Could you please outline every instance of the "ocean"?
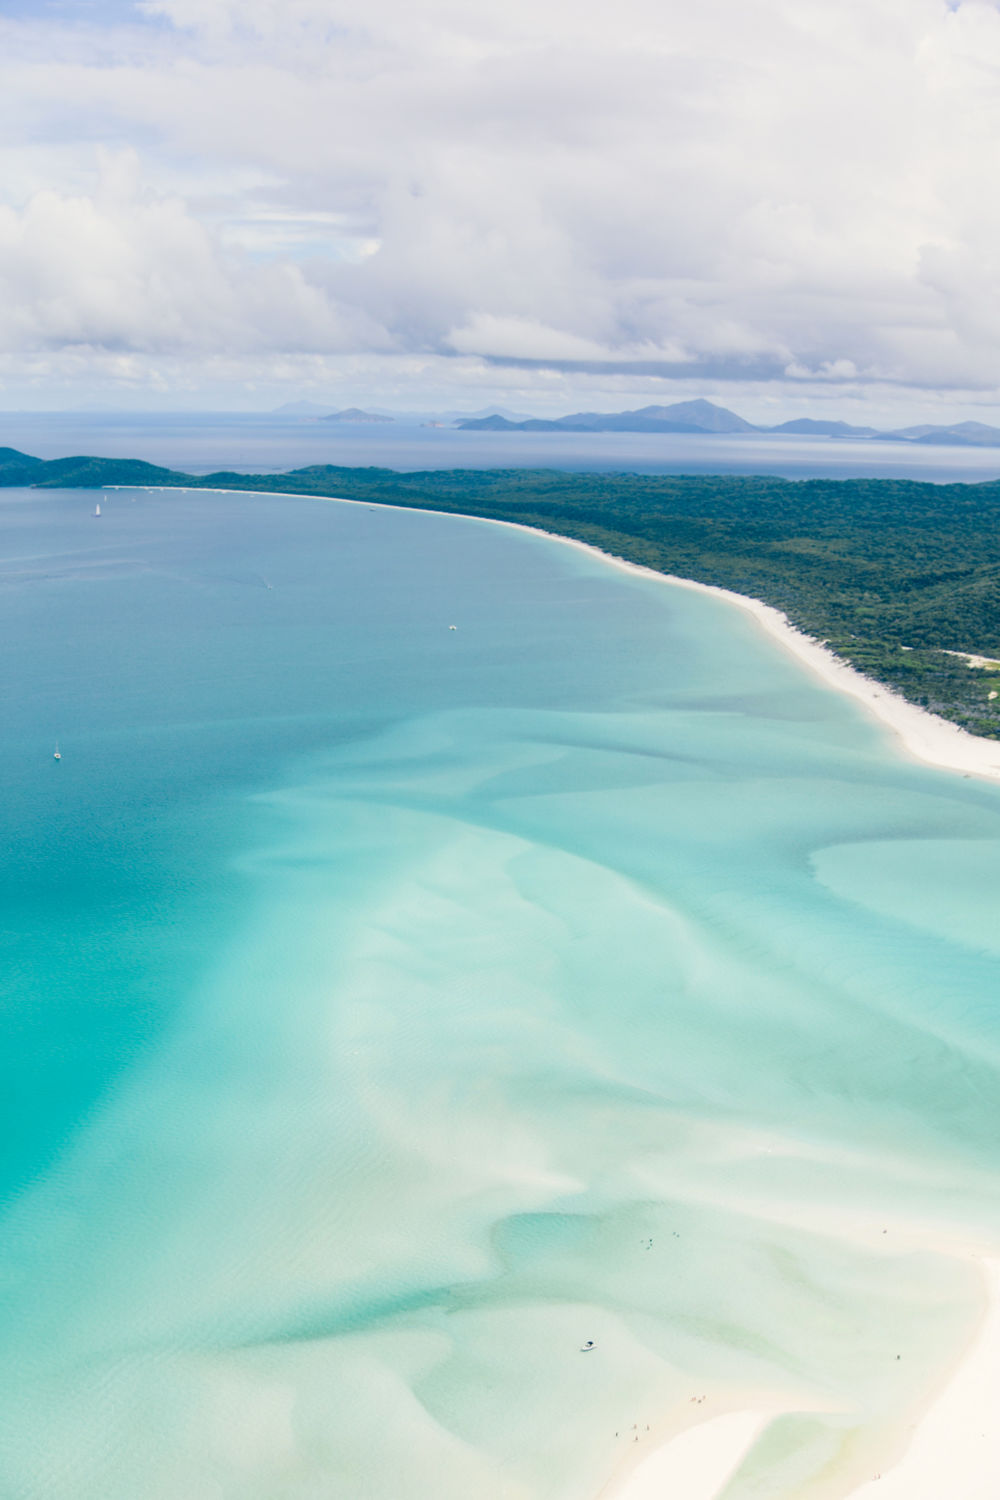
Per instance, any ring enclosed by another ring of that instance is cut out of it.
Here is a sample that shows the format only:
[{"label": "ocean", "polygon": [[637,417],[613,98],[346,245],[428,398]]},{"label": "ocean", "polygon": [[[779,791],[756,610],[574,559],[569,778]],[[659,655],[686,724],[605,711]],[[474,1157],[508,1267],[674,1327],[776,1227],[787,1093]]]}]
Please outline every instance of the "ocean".
[{"label": "ocean", "polygon": [[762,1412],[763,1434],[720,1493],[727,1500],[845,1495],[873,1473],[973,1335],[983,1304],[972,1253],[996,1248],[1000,787],[910,762],[856,703],[824,687],[732,605],[615,568],[565,543],[470,519],[275,496],[140,491],[88,492],[0,490],[3,1043],[0,1253],[0,1495],[5,1500],[543,1500],[597,1500],[653,1442],[730,1410]]},{"label": "ocean", "polygon": [[1000,478],[1000,448],[750,434],[722,435],[457,431],[453,429],[422,427],[406,420],[389,424],[331,424],[321,420],[268,413],[230,413],[0,412],[0,443],[45,459],[81,454],[140,459],[198,475],[218,471],[277,473],[308,465],[377,466],[406,470],[525,467],[621,472],[774,474],[794,479],[870,477],[979,482]]}]

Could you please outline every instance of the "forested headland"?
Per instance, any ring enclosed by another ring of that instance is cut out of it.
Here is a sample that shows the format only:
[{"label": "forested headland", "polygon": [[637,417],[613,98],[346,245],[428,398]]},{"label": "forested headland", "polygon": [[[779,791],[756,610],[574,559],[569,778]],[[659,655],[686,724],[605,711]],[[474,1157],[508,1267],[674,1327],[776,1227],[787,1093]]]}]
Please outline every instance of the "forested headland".
[{"label": "forested headland", "polygon": [[[748,595],[780,608],[797,628],[829,644],[842,657],[911,700],[984,736],[1000,736],[1000,482],[942,485],[890,479],[788,480],[767,477],[606,474],[524,469],[418,472],[314,466],[284,474],[254,475],[226,472],[196,477],[137,461],[84,457],[45,461],[0,448],[0,485],[89,488],[113,485],[208,487],[338,497],[514,521],[583,540],[633,562]],[[956,652],[998,659],[996,666],[970,667]]]}]

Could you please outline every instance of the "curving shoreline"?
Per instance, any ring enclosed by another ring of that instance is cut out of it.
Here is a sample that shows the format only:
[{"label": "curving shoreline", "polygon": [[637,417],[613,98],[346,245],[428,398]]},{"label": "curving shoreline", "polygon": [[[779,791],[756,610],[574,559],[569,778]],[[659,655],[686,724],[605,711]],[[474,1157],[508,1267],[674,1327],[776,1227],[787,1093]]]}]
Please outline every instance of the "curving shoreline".
[{"label": "curving shoreline", "polygon": [[915,760],[967,774],[1000,781],[1000,742],[977,736],[909,702],[884,685],[863,675],[818,641],[797,630],[778,609],[752,597],[642,567],[587,546],[588,550],[624,569],[663,579],[674,585],[717,597],[737,606],[756,620],[766,633],[828,685],[860,701],[879,722],[891,729],[904,748]]},{"label": "curving shoreline", "polygon": [[[540,535],[581,550],[618,569],[719,598],[748,613],[767,634],[829,686],[852,697],[895,736],[901,748],[915,760],[944,769],[992,780],[1000,780],[1000,742],[977,736],[902,698],[886,686],[860,673],[818,641],[795,628],[780,610],[757,599],[719,587],[668,574],[627,560],[581,540],[517,522],[457,513],[467,520],[514,529],[536,536]],[[455,513],[420,507],[396,506],[374,501],[325,496],[316,498],[336,503],[438,515]],[[246,493],[223,487],[203,487],[206,493]],[[301,495],[280,491],[256,491],[252,492],[301,499]],[[162,486],[106,486],[110,488],[143,489],[162,492]]]},{"label": "curving shoreline", "polygon": [[[965,1500],[992,1500],[1000,1483],[1000,1460],[992,1439],[994,1407],[1000,1392],[1000,1261],[974,1254],[983,1276],[987,1305],[979,1331],[958,1368],[951,1370],[907,1433],[901,1449],[885,1472],[845,1492],[845,1500],[936,1500],[960,1476]],[[743,610],[772,638],[827,685],[851,696],[895,736],[900,749],[918,761],[963,774],[1000,781],[1000,743],[975,736],[915,705],[857,671],[816,640],[795,629],[780,610],[751,597],[643,567],[578,540],[542,532],[584,550],[619,569],[719,598]],[[713,1417],[686,1430],[651,1451],[601,1494],[609,1500],[655,1500],[681,1486],[686,1500],[716,1500],[752,1449],[774,1413],[751,1408]],[[540,528],[521,526],[521,530],[538,534]]]},{"label": "curving shoreline", "polygon": [[[326,502],[437,515],[458,514],[464,519],[540,535],[584,551],[614,568],[722,599],[748,613],[767,634],[829,686],[847,694],[863,705],[875,719],[891,730],[903,750],[918,761],[971,776],[1000,781],[1000,742],[979,737],[909,702],[879,682],[864,676],[818,641],[793,627],[780,610],[757,599],[719,587],[668,574],[627,560],[581,540],[517,522],[453,512],[330,496],[307,497],[286,491],[252,491],[256,494],[299,499],[316,498]],[[136,489],[159,493],[199,490],[204,493],[241,494],[247,491],[217,486],[202,486],[107,485],[102,489]]]},{"label": "curving shoreline", "polygon": [[[978,1330],[960,1362],[947,1375],[912,1422],[897,1436],[889,1467],[858,1483],[846,1477],[842,1500],[937,1500],[949,1493],[961,1494],[963,1500],[994,1500],[1000,1486],[1000,1453],[994,1439],[996,1399],[1000,1388],[1000,1261],[976,1256],[984,1281],[986,1309]],[[685,1500],[717,1500],[778,1410],[749,1407],[708,1417],[652,1448],[602,1490],[597,1500],[660,1500],[667,1494],[682,1494]]]},{"label": "curving shoreline", "polygon": [[[940,1387],[905,1432],[895,1434],[897,1451],[875,1490],[875,1475],[848,1491],[854,1500],[882,1495],[899,1496],[899,1500],[940,1500],[942,1478],[961,1479],[963,1500],[991,1500],[996,1461],[988,1443],[973,1456],[971,1428],[967,1435],[957,1412],[973,1413],[986,1430],[990,1404],[1000,1386],[1000,1277],[978,1248],[967,1255],[983,1267],[992,1301],[980,1335],[956,1369],[942,1372]],[[900,750],[917,760],[955,772],[991,779],[1000,778],[1000,743],[980,739],[903,700],[847,665],[816,641],[796,630],[776,608],[727,590],[662,573],[627,561],[582,541],[521,524],[485,517],[463,516],[486,524],[507,526],[569,544],[622,571],[716,596],[746,612],[766,633],[831,688],[848,693],[895,736]],[[618,1470],[601,1493],[607,1500],[656,1500],[673,1488],[688,1500],[714,1500],[777,1411],[747,1408],[717,1412],[643,1453],[639,1460]],[[373,508],[371,502],[332,497],[316,497]],[[221,487],[204,487],[204,493],[246,493]],[[417,507],[378,505],[398,511]],[[426,514],[450,514],[421,507]],[[290,492],[258,492],[282,497]]]},{"label": "curving shoreline", "polygon": [[906,752],[924,763],[993,780],[1000,780],[1000,742],[979,737],[911,703],[882,684],[863,675],[820,642],[796,629],[780,610],[757,599],[724,588],[665,573],[629,561],[580,540],[512,522],[479,517],[490,524],[512,527],[535,535],[543,535],[582,550],[619,569],[724,600],[752,617],[764,631],[826,684],[860,701],[875,719],[892,730]]}]

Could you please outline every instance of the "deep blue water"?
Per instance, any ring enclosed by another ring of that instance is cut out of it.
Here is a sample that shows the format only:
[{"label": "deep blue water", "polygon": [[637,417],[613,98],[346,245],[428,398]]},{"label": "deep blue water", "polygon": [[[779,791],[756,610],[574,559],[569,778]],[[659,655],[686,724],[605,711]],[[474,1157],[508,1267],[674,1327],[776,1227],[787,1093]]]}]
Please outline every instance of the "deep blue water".
[{"label": "deep blue water", "polygon": [[[0,746],[4,894],[28,930],[10,933],[11,961],[28,982],[33,1000],[19,1006],[15,1026],[26,1033],[25,1051],[7,1047],[0,1056],[9,1139],[21,1142],[6,1154],[4,1188],[34,1167],[107,1080],[170,1013],[191,981],[183,956],[196,957],[230,910],[234,805],[309,752],[373,733],[408,716],[481,704],[581,708],[597,665],[567,648],[594,595],[611,595],[615,634],[602,645],[603,669],[641,682],[642,613],[598,579],[553,581],[529,545],[515,575],[495,528],[469,527],[455,556],[451,529],[431,518],[318,504],[196,495],[104,494],[99,522],[87,493],[12,491],[1,495],[4,547],[0,589],[0,634],[7,644],[0,681],[5,724]],[[540,633],[563,647],[557,683],[536,650]],[[64,1011],[54,1027],[52,998],[65,992]],[[461,636],[445,629],[455,615],[463,620]],[[198,838],[199,864],[191,863],[191,837]],[[65,1041],[68,1032],[79,1039],[83,1057]]]}]

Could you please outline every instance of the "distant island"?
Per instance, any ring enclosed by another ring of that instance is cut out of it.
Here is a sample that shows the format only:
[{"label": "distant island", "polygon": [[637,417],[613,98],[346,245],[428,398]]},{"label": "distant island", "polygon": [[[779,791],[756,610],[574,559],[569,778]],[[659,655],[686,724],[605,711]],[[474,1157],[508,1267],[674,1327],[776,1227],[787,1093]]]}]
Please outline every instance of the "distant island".
[{"label": "distant island", "polygon": [[298,400],[285,403],[266,414],[274,417],[337,422],[346,424],[393,423],[416,426],[454,427],[459,422],[494,416],[503,417],[513,422],[527,420],[526,415],[503,408],[486,408],[475,411],[405,410],[388,411],[382,408],[371,410],[355,406],[337,410],[330,404],[323,404],[310,400]]},{"label": "distant island", "polygon": [[318,465],[275,476],[224,471],[196,477],[136,460],[76,457],[47,461],[4,447],[0,451],[0,487],[91,488],[110,486],[209,488],[336,497],[512,521],[578,539],[633,562],[758,599],[783,611],[796,628],[826,643],[847,662],[918,704],[978,734],[1000,739],[1000,482],[938,485],[898,479],[794,480],[752,476],[611,475],[523,469],[414,472]]},{"label": "distant island", "polygon": [[350,424],[370,424],[391,423],[395,421],[395,417],[382,413],[374,413],[354,407],[332,412],[329,407],[307,400],[286,403],[275,409],[270,415],[285,417],[300,417],[323,421]]},{"label": "distant island", "polygon": [[883,432],[869,426],[857,426],[842,421],[798,418],[773,426],[754,425],[732,411],[702,399],[662,406],[656,405],[619,413],[579,412],[555,419],[513,420],[498,414],[460,420],[455,425],[466,431],[577,432],[612,432],[720,435],[731,434],[763,434],[898,441],[965,446],[1000,446],[1000,428],[973,421],[945,425],[925,424]]},{"label": "distant island", "polygon": [[920,424],[889,430],[832,419],[796,418],[771,426],[751,423],[733,411],[703,398],[666,405],[653,405],[619,413],[579,412],[553,419],[524,416],[501,409],[466,414],[433,412],[374,412],[355,407],[335,411],[311,401],[288,402],[270,415],[345,425],[407,423],[428,428],[452,427],[460,431],[497,433],[510,432],[689,434],[705,436],[756,435],[904,442],[908,444],[977,447],[1000,447],[1000,428],[972,420],[946,424]]},{"label": "distant island", "polygon": [[326,414],[319,419],[328,422],[347,424],[379,424],[392,423],[394,419],[389,416],[367,412],[354,407],[336,412]]},{"label": "distant island", "polygon": [[697,400],[666,406],[650,406],[634,411],[613,414],[586,412],[551,420],[537,419],[514,421],[499,415],[459,421],[456,425],[463,430],[595,432],[616,431],[632,432],[721,433],[754,432],[760,430],[734,413],[705,400]]},{"label": "distant island", "polygon": [[291,402],[287,402],[273,410],[269,415],[287,417],[323,417],[330,413],[330,407],[308,400],[299,400]]}]

